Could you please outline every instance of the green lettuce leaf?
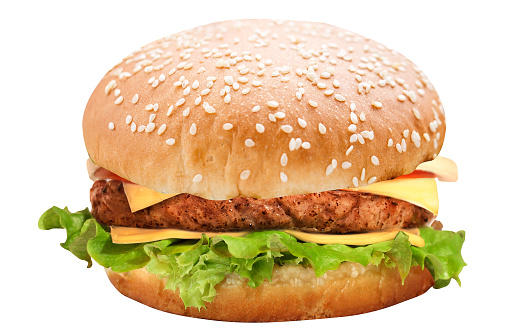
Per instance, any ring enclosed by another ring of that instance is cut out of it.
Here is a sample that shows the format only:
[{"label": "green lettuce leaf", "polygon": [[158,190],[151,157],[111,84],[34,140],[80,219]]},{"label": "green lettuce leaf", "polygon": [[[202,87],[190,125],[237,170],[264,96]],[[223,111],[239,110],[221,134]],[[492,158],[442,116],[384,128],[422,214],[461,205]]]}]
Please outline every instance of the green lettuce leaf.
[{"label": "green lettuce leaf", "polygon": [[435,280],[434,288],[441,288],[447,286],[453,278],[460,285],[459,275],[466,264],[461,255],[461,249],[465,239],[465,231],[456,232],[444,231],[437,231],[431,228],[420,228],[420,235],[425,241],[425,246],[421,247],[417,247],[411,246],[414,260],[423,268],[428,268]]},{"label": "green lettuce leaf", "polygon": [[212,302],[216,295],[216,286],[229,274],[234,273],[246,280],[249,286],[257,287],[267,280],[271,280],[274,265],[294,264],[313,267],[316,275],[321,276],[329,270],[336,270],[342,262],[350,261],[362,264],[363,266],[384,264],[398,269],[403,281],[413,265],[429,269],[435,280],[435,288],[447,286],[452,278],[460,284],[458,276],[465,264],[460,253],[465,236],[464,232],[435,231],[431,228],[421,228],[420,233],[426,244],[422,247],[411,246],[407,235],[401,232],[392,240],[364,246],[329,245],[301,242],[292,236],[280,231],[262,231],[250,233],[242,237],[236,237],[221,235],[211,238],[204,235],[198,240],[171,239],[154,242],[130,244],[113,244],[109,230],[95,221],[87,209],[74,213],[69,212],[68,208],[61,209],[54,207],[45,212],[37,223],[41,229],[65,228],[67,232],[67,240],[60,245],[91,265],[91,258],[103,266],[119,273],[145,267],[150,272],[166,280],[166,289],[178,290],[186,307],[204,307],[206,302]]}]

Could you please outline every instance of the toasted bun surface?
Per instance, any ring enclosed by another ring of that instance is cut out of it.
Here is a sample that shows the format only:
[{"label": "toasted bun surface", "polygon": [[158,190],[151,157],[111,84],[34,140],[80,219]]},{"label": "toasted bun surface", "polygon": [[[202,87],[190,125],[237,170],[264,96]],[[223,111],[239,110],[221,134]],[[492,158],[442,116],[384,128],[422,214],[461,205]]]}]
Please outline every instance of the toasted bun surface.
[{"label": "toasted bun surface", "polygon": [[434,158],[441,149],[445,132],[444,112],[437,94],[424,74],[406,58],[378,43],[346,30],[325,24],[287,21],[244,20],[215,23],[166,37],[150,44],[128,56],[105,75],[93,93],[86,108],[83,122],[84,138],[89,155],[95,163],[131,181],[163,193],[188,193],[215,200],[243,197],[268,198],[359,186],[412,172],[418,164]]},{"label": "toasted bun surface", "polygon": [[320,278],[316,278],[313,269],[296,266],[275,267],[272,282],[265,281],[258,289],[247,286],[245,281],[232,274],[217,286],[217,295],[214,301],[206,304],[206,309],[185,308],[177,292],[170,290],[164,290],[165,280],[159,279],[144,268],[125,273],[116,273],[107,268],[106,271],[111,282],[125,296],[162,311],[182,315],[215,320],[249,322],[265,322],[313,319],[354,315],[373,311],[393,305],[420,295],[432,287],[434,282],[428,270],[414,266],[402,286],[399,274],[396,268],[387,268],[383,264],[377,267],[372,265],[365,267],[355,263],[346,262],[334,271],[330,271]]}]

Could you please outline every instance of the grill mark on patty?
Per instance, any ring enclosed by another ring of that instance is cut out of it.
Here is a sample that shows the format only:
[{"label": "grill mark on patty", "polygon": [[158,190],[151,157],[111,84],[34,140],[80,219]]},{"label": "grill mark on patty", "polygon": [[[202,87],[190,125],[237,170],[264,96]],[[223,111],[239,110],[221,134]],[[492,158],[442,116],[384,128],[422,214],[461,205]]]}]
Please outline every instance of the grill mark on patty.
[{"label": "grill mark on patty", "polygon": [[221,231],[283,229],[294,229],[312,232],[335,233],[361,232],[391,228],[401,228],[421,226],[433,219],[433,213],[405,201],[383,196],[342,190],[336,190],[310,194],[288,196],[266,199],[259,199],[238,197],[230,200],[218,201],[209,200],[188,194],[181,194],[136,212],[131,213],[121,180],[99,180],[94,183],[90,192],[92,207],[92,213],[96,220],[105,225],[146,228],[173,228],[196,231]]}]

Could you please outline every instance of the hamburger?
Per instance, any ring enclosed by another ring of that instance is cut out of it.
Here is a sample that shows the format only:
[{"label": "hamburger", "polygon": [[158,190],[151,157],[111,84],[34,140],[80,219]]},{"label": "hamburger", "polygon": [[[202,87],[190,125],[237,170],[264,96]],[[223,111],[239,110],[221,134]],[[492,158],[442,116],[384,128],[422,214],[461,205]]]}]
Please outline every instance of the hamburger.
[{"label": "hamburger", "polygon": [[379,43],[343,29],[320,23],[262,20],[216,22],[166,37],[131,53],[104,76],[89,99],[83,118],[84,139],[89,156],[86,167],[93,182],[90,192],[91,208],[76,212],[53,207],[40,216],[40,229],[65,228],[68,236],[62,246],[92,266],[92,260],[105,267],[110,281],[123,295],[160,310],[181,315],[227,321],[265,322],[347,316],[378,310],[423,294],[431,287],[444,288],[453,278],[460,284],[458,276],[465,264],[460,254],[465,233],[445,231],[437,220],[438,202],[435,179],[454,182],[458,177],[454,161],[438,156],[444,140],[446,126],[444,110],[435,89],[423,72],[405,57]]}]

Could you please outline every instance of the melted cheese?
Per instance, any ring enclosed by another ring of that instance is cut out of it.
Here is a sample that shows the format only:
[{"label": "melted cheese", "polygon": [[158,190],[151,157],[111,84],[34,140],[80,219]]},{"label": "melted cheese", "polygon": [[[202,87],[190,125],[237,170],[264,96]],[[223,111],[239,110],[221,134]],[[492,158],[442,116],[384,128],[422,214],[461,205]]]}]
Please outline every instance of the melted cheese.
[{"label": "melted cheese", "polygon": [[[364,192],[391,197],[403,200],[424,208],[437,215],[439,208],[436,183],[433,177],[437,177],[439,180],[452,182],[456,181],[458,177],[456,164],[452,160],[442,157],[438,157],[431,161],[420,164],[416,170],[423,171],[431,174],[423,178],[414,177],[410,178],[402,177],[391,180],[384,181],[358,188],[347,189],[353,191]],[[128,182],[124,182],[124,189],[132,212],[135,212],[177,195],[178,194],[163,194],[136,184]]]},{"label": "melted cheese", "polygon": [[129,182],[124,182],[124,190],[130,207],[132,212],[135,212],[163,201],[178,194],[163,194],[142,186]]},{"label": "melted cheese", "polygon": [[395,179],[376,183],[362,187],[349,189],[349,190],[354,191],[386,196],[403,200],[428,210],[436,215],[438,214],[439,205],[436,181],[432,178],[397,178]]},{"label": "melted cheese", "polygon": [[[420,247],[424,246],[425,242],[419,235],[419,229],[415,228],[411,229],[396,229],[363,233],[338,235],[310,233],[300,231],[288,230],[282,230],[287,233],[302,241],[320,244],[339,244],[359,246],[360,245],[367,245],[384,241],[393,240],[399,231],[402,231],[408,235],[410,243],[415,246]],[[111,226],[111,236],[113,242],[119,244],[142,243],[174,238],[183,239],[200,239],[203,233],[210,237],[221,235],[239,237],[244,236],[250,232],[198,232],[173,229],[148,229]]]}]

